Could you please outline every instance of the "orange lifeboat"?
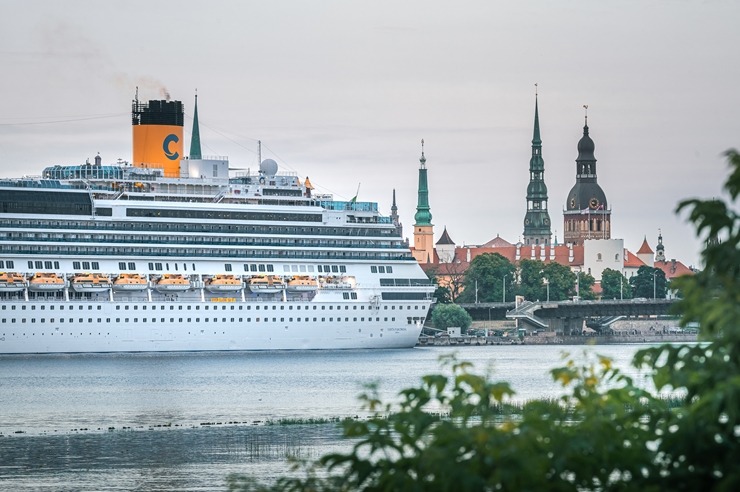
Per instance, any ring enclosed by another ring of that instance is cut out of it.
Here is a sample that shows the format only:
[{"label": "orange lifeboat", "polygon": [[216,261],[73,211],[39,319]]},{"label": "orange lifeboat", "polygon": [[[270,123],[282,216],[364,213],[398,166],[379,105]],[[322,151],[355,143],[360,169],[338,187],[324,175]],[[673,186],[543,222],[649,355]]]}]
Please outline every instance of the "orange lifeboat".
[{"label": "orange lifeboat", "polygon": [[177,274],[165,274],[155,283],[155,289],[160,292],[183,292],[191,289],[191,283],[189,279]]},{"label": "orange lifeboat", "polygon": [[249,281],[249,289],[255,293],[278,293],[285,289],[285,283],[281,277],[263,275],[250,278]]},{"label": "orange lifeboat", "polygon": [[4,272],[0,272],[0,292],[18,292],[24,290],[28,285],[26,278],[21,274],[12,272],[8,273]]},{"label": "orange lifeboat", "polygon": [[113,289],[116,291],[138,291],[145,290],[148,286],[145,278],[138,274],[130,274],[122,273],[116,277],[113,283]]},{"label": "orange lifeboat", "polygon": [[228,292],[235,292],[241,290],[244,286],[243,281],[233,275],[226,275],[222,274],[220,275],[216,275],[206,280],[205,285],[206,290],[213,293]]},{"label": "orange lifeboat", "polygon": [[63,278],[56,274],[52,273],[35,273],[29,281],[28,290],[35,292],[51,292],[64,290],[65,282]]},{"label": "orange lifeboat", "polygon": [[309,292],[314,291],[318,288],[318,284],[316,280],[311,278],[308,276],[295,276],[287,282],[286,287],[288,291],[297,292]]},{"label": "orange lifeboat", "polygon": [[85,292],[96,293],[108,291],[112,286],[110,278],[105,275],[95,273],[93,274],[78,274],[73,277],[71,281],[71,287],[76,292]]}]

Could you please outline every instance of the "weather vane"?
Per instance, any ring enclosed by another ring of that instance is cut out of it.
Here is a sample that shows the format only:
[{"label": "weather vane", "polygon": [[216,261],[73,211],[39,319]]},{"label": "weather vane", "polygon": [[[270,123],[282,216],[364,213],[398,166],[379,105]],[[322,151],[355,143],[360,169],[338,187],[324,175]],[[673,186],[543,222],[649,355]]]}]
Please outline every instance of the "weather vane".
[{"label": "weather vane", "polygon": [[538,95],[538,83],[533,84],[535,85],[536,98]]},{"label": "weather vane", "polygon": [[584,104],[583,107],[585,110],[585,119],[587,125],[587,115],[588,105],[586,104]]}]

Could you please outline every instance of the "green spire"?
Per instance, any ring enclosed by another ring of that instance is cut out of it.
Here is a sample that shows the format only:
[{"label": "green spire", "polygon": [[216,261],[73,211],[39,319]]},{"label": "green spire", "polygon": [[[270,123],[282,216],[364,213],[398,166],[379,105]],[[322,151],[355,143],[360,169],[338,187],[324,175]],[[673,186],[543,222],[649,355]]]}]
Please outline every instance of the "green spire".
[{"label": "green spire", "polygon": [[551,233],[548,206],[547,188],[544,181],[544,161],[542,155],[542,142],[540,136],[538,108],[538,94],[536,93],[534,125],[532,144],[532,155],[530,161],[530,180],[527,190],[527,211],[525,216],[523,237],[526,244],[541,244],[546,245],[550,244]]},{"label": "green spire", "polygon": [[202,155],[200,142],[199,129],[198,117],[197,102],[197,93],[195,96],[195,106],[193,120],[193,128],[191,138],[191,142],[190,151],[189,155],[190,159],[202,159]]},{"label": "green spire", "polygon": [[422,152],[420,160],[418,195],[417,211],[414,217],[415,221],[415,226],[424,226],[431,225],[432,216],[429,205],[428,198],[427,170],[425,166],[426,160],[424,154],[424,141],[422,138]]}]

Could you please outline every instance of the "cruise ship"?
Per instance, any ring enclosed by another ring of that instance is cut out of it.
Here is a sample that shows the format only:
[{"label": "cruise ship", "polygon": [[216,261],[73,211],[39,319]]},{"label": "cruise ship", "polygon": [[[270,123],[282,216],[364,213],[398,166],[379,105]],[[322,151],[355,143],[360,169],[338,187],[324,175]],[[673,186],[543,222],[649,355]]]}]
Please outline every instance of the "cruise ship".
[{"label": "cruise ship", "polygon": [[317,194],[308,177],[279,171],[276,161],[264,158],[256,169],[230,173],[228,158],[201,156],[196,97],[189,156],[184,155],[183,133],[184,107],[181,101],[161,100],[139,101],[138,94],[132,105],[133,162],[104,165],[99,154],[91,164],[47,166],[41,176],[0,180],[0,354],[15,354],[383,348],[414,347],[431,305],[434,287],[412,256],[398,223],[378,212],[377,202],[335,201],[331,195]]}]

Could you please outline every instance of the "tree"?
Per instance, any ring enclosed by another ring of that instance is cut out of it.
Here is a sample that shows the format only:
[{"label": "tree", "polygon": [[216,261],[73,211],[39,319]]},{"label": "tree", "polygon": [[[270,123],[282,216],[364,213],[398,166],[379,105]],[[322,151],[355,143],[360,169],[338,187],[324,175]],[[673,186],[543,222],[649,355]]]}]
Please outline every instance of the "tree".
[{"label": "tree", "polygon": [[577,278],[575,273],[568,267],[555,262],[546,264],[543,270],[543,276],[549,282],[550,300],[565,300],[575,295],[576,284]]},{"label": "tree", "polygon": [[526,299],[531,301],[540,300],[546,300],[547,296],[547,286],[545,283],[546,279],[544,275],[545,271],[545,264],[539,260],[522,259],[519,264],[519,284],[517,289],[517,293]]},{"label": "tree", "polygon": [[589,273],[580,272],[576,274],[577,279],[576,282],[577,288],[577,292],[580,298],[586,300],[594,300],[596,297],[593,291],[593,287],[595,283],[594,277]]},{"label": "tree", "polygon": [[[448,491],[510,490],[599,491],[683,490],[728,491],[740,488],[740,409],[740,214],[722,201],[693,199],[680,202],[678,211],[689,210],[689,218],[700,236],[722,240],[708,242],[702,254],[706,269],[694,275],[677,279],[685,297],[677,303],[682,315],[681,324],[699,323],[701,344],[658,346],[638,351],[632,364],[639,370],[648,370],[656,391],[674,391],[672,399],[661,398],[635,384],[632,379],[613,367],[609,358],[594,356],[580,366],[572,360],[552,371],[553,378],[565,387],[565,394],[557,400],[532,401],[515,408],[507,404],[513,393],[509,385],[472,372],[470,364],[448,359],[448,372],[425,376],[419,385],[402,391],[397,405],[383,404],[373,387],[361,398],[366,408],[376,413],[373,418],[344,421],[344,433],[353,442],[351,451],[327,454],[306,470],[306,478],[280,478],[274,486],[263,487],[235,476],[229,479],[230,490],[303,490],[350,491],[410,490]],[[740,154],[730,151],[732,171],[725,187],[734,204],[740,191]]]},{"label": "tree", "polygon": [[458,298],[459,302],[476,302],[476,288],[477,290],[477,301],[482,302],[502,302],[503,298],[504,283],[506,287],[506,300],[513,300],[515,294],[514,289],[516,268],[508,259],[497,253],[487,253],[475,257],[471,262],[466,273],[464,283],[464,290]]},{"label": "tree", "polygon": [[460,327],[463,333],[469,328],[472,323],[472,317],[461,307],[454,304],[436,305],[432,312],[432,321],[435,327],[439,329],[445,329],[449,327]]},{"label": "tree", "polygon": [[603,270],[601,282],[602,294],[602,299],[632,299],[632,287],[627,278],[619,271],[608,268]]},{"label": "tree", "polygon": [[[440,263],[436,265],[426,273],[430,279],[434,278],[439,287],[447,290],[449,299],[447,302],[456,302],[463,289],[463,284],[465,276],[465,265],[457,260],[449,263]],[[436,298],[437,292],[434,293]]]},{"label": "tree", "polygon": [[665,274],[661,269],[645,266],[641,266],[638,270],[636,275],[630,278],[630,283],[633,289],[633,295],[637,298],[647,298],[666,299],[667,285]]}]

